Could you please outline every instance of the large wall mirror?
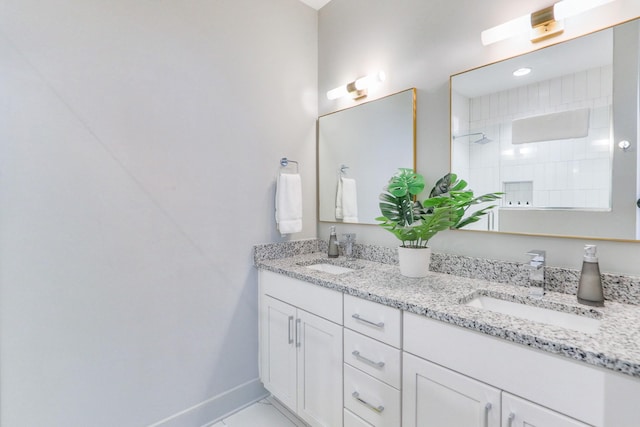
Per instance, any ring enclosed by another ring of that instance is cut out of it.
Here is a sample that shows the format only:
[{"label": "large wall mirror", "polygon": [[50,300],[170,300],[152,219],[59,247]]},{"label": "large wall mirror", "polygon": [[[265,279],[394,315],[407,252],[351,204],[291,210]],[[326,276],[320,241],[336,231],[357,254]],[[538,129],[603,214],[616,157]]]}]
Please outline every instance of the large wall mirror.
[{"label": "large wall mirror", "polygon": [[388,180],[400,167],[415,168],[416,122],[416,89],[409,89],[404,91],[329,114],[320,117],[318,121],[318,175],[319,221],[370,224],[376,224],[375,218],[379,216],[378,198]]},{"label": "large wall mirror", "polygon": [[[638,100],[640,25],[637,20],[493,64],[451,76],[451,169],[469,182],[476,193],[504,191],[500,205],[493,213],[474,225],[476,229],[504,232],[624,240],[640,240],[640,210],[636,204],[640,197],[638,165]],[[629,141],[629,148],[620,147],[621,141]]]}]

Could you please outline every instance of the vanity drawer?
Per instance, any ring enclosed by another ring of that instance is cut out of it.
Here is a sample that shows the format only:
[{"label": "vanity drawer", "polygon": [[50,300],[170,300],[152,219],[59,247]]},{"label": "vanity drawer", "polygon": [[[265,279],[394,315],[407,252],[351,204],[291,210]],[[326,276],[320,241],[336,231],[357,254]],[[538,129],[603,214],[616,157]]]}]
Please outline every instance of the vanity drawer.
[{"label": "vanity drawer", "polygon": [[344,295],[344,326],[368,336],[398,348],[401,348],[401,311],[397,309],[349,295]]},{"label": "vanity drawer", "polygon": [[265,270],[260,270],[259,275],[260,293],[267,295],[285,302],[341,325],[343,312],[342,293],[337,291],[289,277],[284,275]]},{"label": "vanity drawer", "polygon": [[346,408],[344,411],[344,427],[373,427],[372,425],[366,422],[348,410]]},{"label": "vanity drawer", "polygon": [[400,416],[401,404],[400,391],[346,364],[344,366],[344,407],[376,427],[398,427],[400,424]]},{"label": "vanity drawer", "polygon": [[398,389],[400,388],[401,380],[401,351],[395,348],[383,343],[347,329],[344,329],[344,362],[363,371],[376,378]]}]

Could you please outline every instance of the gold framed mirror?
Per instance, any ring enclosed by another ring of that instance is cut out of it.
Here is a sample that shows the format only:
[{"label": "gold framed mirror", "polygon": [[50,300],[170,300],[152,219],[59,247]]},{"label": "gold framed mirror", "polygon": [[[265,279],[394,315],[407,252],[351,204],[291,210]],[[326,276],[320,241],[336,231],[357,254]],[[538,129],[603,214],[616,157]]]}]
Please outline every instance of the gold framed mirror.
[{"label": "gold framed mirror", "polygon": [[[468,181],[475,192],[500,191],[505,193],[498,209],[474,226],[479,230],[511,233],[633,241],[640,239],[640,211],[635,202],[640,198],[638,165],[638,108],[640,24],[638,19],[623,24],[479,68],[451,76],[451,170]],[[512,73],[526,69],[530,73],[518,76]],[[618,144],[628,140],[631,146],[625,149]]]},{"label": "gold framed mirror", "polygon": [[393,175],[399,167],[416,168],[416,90],[412,88],[346,109],[338,111],[319,117],[317,150],[318,158],[318,199],[319,220],[325,222],[372,224],[378,224],[374,219],[379,216],[378,198],[389,177]]}]

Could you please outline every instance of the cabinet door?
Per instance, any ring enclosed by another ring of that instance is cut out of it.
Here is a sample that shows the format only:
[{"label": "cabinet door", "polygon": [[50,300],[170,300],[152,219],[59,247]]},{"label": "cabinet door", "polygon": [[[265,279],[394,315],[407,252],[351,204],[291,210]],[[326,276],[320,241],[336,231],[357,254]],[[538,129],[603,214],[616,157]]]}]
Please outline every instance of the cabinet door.
[{"label": "cabinet door", "polygon": [[296,308],[271,297],[263,296],[261,311],[261,379],[265,387],[277,398],[290,408],[296,410],[296,358],[295,335],[295,324]]},{"label": "cabinet door", "polygon": [[502,393],[502,425],[505,427],[588,427],[588,425],[551,410],[505,392]]},{"label": "cabinet door", "polygon": [[329,427],[342,426],[343,399],[342,394],[342,327],[324,319],[298,309],[297,330],[299,343],[298,352],[298,402],[297,409],[298,415],[313,427]]},{"label": "cabinet door", "polygon": [[500,391],[492,387],[404,352],[403,357],[403,394],[402,423],[403,427],[440,427],[445,426],[484,427],[500,427]]}]

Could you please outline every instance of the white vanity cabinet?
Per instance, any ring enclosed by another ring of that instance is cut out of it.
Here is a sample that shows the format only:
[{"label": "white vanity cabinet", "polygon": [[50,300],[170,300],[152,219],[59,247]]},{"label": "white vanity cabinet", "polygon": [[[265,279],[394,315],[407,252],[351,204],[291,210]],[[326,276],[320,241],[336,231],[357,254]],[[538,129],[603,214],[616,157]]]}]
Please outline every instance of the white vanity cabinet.
[{"label": "white vanity cabinet", "polygon": [[551,427],[635,427],[640,426],[640,409],[637,404],[640,393],[640,380],[628,376],[513,343],[425,317],[405,312],[403,316],[403,427],[415,427],[427,425],[448,425],[522,427],[526,426]]},{"label": "white vanity cabinet", "polygon": [[640,379],[461,327],[346,294],[265,270],[260,270],[260,378],[269,391],[312,427],[423,427],[427,426],[502,427],[640,427]]},{"label": "white vanity cabinet", "polygon": [[401,413],[401,325],[402,315],[400,310],[370,301],[348,295],[344,295],[344,411],[345,427],[355,426],[360,427],[400,427]]},{"label": "white vanity cabinet", "polygon": [[342,372],[342,294],[331,290],[267,271],[260,270],[260,376],[265,388],[312,427],[339,427],[343,425]]}]

